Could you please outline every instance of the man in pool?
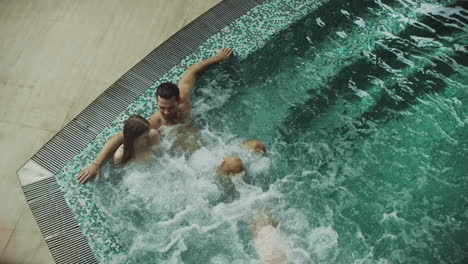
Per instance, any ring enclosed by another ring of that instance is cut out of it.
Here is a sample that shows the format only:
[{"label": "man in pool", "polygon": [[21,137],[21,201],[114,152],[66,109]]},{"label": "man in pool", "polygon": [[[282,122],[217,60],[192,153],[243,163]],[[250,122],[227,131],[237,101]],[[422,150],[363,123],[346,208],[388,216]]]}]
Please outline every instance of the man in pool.
[{"label": "man in pool", "polygon": [[[180,135],[174,144],[190,152],[199,147],[194,137],[197,131],[192,125],[191,112],[191,102],[190,97],[197,79],[208,67],[212,65],[228,59],[232,54],[232,48],[224,48],[215,55],[215,56],[197,63],[189,67],[177,85],[172,83],[163,83],[157,89],[156,95],[159,111],[155,113],[148,119],[151,129],[159,129],[163,127],[174,126],[178,125],[176,132]],[[104,160],[115,152],[123,142],[123,133],[121,132],[112,137],[104,146],[94,161],[77,175],[77,179],[79,183],[84,183],[93,177],[98,178],[100,167]],[[217,172],[228,175],[235,174],[244,170],[243,162],[237,157],[225,157]],[[243,147],[258,153],[265,153],[266,149],[263,143],[257,140],[251,140],[244,143]]]}]

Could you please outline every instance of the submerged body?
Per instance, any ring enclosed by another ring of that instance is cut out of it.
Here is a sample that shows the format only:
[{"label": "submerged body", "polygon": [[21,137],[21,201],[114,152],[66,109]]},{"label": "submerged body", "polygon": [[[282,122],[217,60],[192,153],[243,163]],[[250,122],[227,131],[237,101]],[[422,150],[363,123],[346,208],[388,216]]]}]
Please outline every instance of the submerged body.
[{"label": "submerged body", "polygon": [[272,217],[269,212],[267,213],[263,212],[259,212],[254,218],[251,224],[251,233],[256,251],[260,259],[262,264],[284,264],[291,263],[287,261],[286,251],[286,247],[284,244],[284,238],[282,238],[282,234],[280,232],[277,228],[278,224]]}]

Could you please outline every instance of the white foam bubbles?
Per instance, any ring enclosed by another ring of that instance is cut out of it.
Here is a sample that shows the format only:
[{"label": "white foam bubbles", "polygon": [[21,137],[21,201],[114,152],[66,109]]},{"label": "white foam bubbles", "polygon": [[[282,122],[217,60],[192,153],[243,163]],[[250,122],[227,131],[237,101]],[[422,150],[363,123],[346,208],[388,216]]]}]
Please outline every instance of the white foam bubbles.
[{"label": "white foam bubbles", "polygon": [[[217,134],[204,128],[200,132],[200,138],[205,145],[190,155],[170,152],[174,140],[170,129],[165,131],[168,136],[163,138],[159,147],[155,149],[151,162],[144,164],[131,163],[120,169],[110,168],[103,172],[105,181],[97,193],[99,206],[112,218],[114,223],[113,230],[120,233],[130,251],[129,260],[152,258],[161,263],[182,263],[183,252],[197,251],[197,247],[211,247],[228,243],[233,246],[227,250],[226,254],[240,256],[245,259],[251,259],[244,251],[244,240],[237,226],[240,223],[249,223],[257,209],[267,206],[274,208],[277,203],[279,192],[273,188],[265,193],[261,188],[244,183],[239,175],[233,179],[238,196],[232,203],[222,202],[223,191],[218,187],[216,171],[224,156],[240,156],[246,165],[250,177],[259,177],[267,173],[270,166],[270,158],[259,156],[241,148],[243,140],[224,134]],[[215,258],[214,251],[206,255],[206,262],[223,263],[222,254]],[[115,182],[110,181],[114,178],[113,171],[121,174]]]},{"label": "white foam bubbles", "polygon": [[332,263],[336,258],[338,254],[338,233],[330,226],[325,227],[319,227],[312,230],[309,235],[309,250],[313,259],[319,263]]}]

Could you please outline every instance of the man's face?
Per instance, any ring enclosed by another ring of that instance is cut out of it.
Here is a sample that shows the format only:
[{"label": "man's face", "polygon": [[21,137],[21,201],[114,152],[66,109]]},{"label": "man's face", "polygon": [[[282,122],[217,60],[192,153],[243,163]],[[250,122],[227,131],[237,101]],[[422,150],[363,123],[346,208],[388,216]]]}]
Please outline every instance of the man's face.
[{"label": "man's face", "polygon": [[173,97],[169,99],[165,99],[158,96],[157,98],[158,106],[160,112],[165,120],[172,120],[176,118],[177,116],[177,111],[178,101]]}]

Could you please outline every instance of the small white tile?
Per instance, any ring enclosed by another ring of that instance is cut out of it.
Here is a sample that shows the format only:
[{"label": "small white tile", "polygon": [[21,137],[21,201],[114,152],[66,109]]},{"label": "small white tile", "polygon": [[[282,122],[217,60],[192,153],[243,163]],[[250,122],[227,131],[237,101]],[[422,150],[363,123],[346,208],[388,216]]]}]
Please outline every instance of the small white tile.
[{"label": "small white tile", "polygon": [[23,186],[54,176],[54,174],[50,172],[46,169],[41,166],[34,161],[33,160],[29,160],[26,164],[17,171],[17,174],[21,184]]}]

